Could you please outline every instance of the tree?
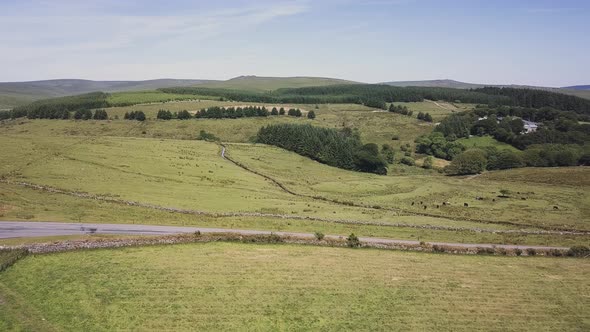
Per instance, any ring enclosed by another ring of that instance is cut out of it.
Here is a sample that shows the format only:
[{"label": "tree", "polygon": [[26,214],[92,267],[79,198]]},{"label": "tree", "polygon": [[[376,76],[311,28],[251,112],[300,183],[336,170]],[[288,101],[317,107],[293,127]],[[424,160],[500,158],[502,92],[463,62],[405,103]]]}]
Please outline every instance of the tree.
[{"label": "tree", "polygon": [[307,118],[310,119],[315,119],[316,117],[315,112],[312,110],[310,110],[307,114]]},{"label": "tree", "polygon": [[182,120],[190,119],[192,117],[190,113],[186,110],[182,110],[184,111],[180,111],[177,116],[177,119]]},{"label": "tree", "polygon": [[273,107],[271,111],[271,115],[279,115],[279,113],[276,107]]},{"label": "tree", "polygon": [[451,175],[456,175],[477,174],[482,172],[486,170],[487,160],[486,155],[484,151],[479,149],[470,149],[460,154],[453,159],[451,163],[446,169],[447,173]]},{"label": "tree", "polygon": [[173,116],[172,117],[172,113],[168,110],[164,110],[162,109],[158,111],[157,115],[157,119],[166,120],[171,120]]},{"label": "tree", "polygon": [[108,119],[108,115],[106,111],[103,109],[99,109],[95,111],[93,118],[95,120],[106,120]]},{"label": "tree", "polygon": [[381,151],[381,153],[386,161],[390,164],[393,164],[395,160],[395,151],[391,145],[387,144],[383,144]]},{"label": "tree", "polygon": [[363,172],[367,172],[385,175],[387,172],[387,164],[379,154],[378,146],[374,143],[370,143],[362,146],[354,155],[355,164],[357,169]]},{"label": "tree", "polygon": [[282,106],[279,111],[279,115],[285,115],[285,110]]},{"label": "tree", "polygon": [[433,118],[432,117],[429,113],[425,113],[424,116],[424,121],[431,122],[433,122]]},{"label": "tree", "polygon": [[135,119],[138,121],[145,121],[146,119],[146,117],[143,111],[138,111],[136,114]]}]

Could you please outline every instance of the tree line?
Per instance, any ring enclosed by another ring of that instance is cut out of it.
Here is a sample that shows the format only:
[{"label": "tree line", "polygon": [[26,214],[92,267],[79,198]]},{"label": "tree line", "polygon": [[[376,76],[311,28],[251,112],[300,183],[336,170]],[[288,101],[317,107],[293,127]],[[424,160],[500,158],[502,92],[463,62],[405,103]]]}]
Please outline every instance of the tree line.
[{"label": "tree line", "polygon": [[[248,117],[263,117],[281,115],[286,115],[296,117],[302,117],[303,113],[299,108],[291,108],[288,110],[282,107],[278,110],[275,106],[269,111],[266,107],[262,106],[230,107],[225,107],[214,106],[202,109],[195,114],[194,118],[205,118],[220,119],[226,118],[233,119]],[[193,118],[190,112],[184,110],[177,113],[173,113],[167,110],[158,110],[157,119],[165,120],[178,119],[182,120]],[[314,111],[309,111],[306,117],[313,120],[316,116]]]},{"label": "tree line", "polygon": [[274,124],[260,128],[256,138],[256,142],[277,146],[328,165],[345,169],[382,174],[387,174],[387,162],[381,154],[377,145],[373,144],[362,144],[358,133],[348,128],[340,130],[329,128],[317,127],[306,124]]},{"label": "tree line", "polygon": [[586,166],[590,166],[590,149],[579,145],[547,144],[534,145],[523,151],[516,151],[504,149],[498,149],[492,146],[481,148],[472,148],[458,154],[452,161],[450,165],[445,168],[446,173],[452,175],[458,175],[477,174],[487,170],[497,170],[524,167],[549,167],[582,165]]}]

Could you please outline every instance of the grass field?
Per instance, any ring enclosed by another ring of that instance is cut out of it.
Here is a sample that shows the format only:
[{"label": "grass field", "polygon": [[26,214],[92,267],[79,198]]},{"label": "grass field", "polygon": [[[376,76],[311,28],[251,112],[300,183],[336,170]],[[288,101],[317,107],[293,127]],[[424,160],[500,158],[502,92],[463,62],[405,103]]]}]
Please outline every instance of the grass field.
[{"label": "grass field", "polygon": [[585,330],[590,329],[590,283],[586,277],[590,264],[586,259],[519,258],[439,255],[376,250],[361,250],[283,245],[261,245],[226,243],[196,244],[85,251],[26,257],[0,275],[0,330],[211,330],[326,330],[485,331],[532,331]]},{"label": "grass field", "polygon": [[479,136],[475,136],[468,138],[463,138],[456,140],[467,148],[484,148],[490,146],[496,147],[497,149],[502,150],[519,151],[514,147],[506,143],[497,141],[497,140],[490,136],[484,136],[480,137]]},{"label": "grass field", "polygon": [[114,105],[123,104],[138,104],[151,103],[175,101],[189,100],[212,99],[212,97],[192,95],[164,93],[157,91],[132,91],[128,92],[121,92],[111,93],[107,99],[109,103]]},{"label": "grass field", "polygon": [[[527,183],[525,179],[512,178],[505,180],[486,175],[475,178],[446,177],[436,173],[408,176],[383,176],[347,171],[323,165],[289,152],[268,146],[245,144],[229,144],[227,154],[261,173],[271,176],[298,193],[402,210],[401,214],[380,208],[364,208],[340,205],[307,197],[295,196],[284,191],[274,184],[221,158],[220,147],[215,144],[199,141],[142,138],[59,136],[45,136],[11,131],[0,139],[0,155],[5,162],[0,165],[0,173],[9,179],[47,185],[75,192],[85,192],[109,198],[134,201],[161,206],[217,213],[225,212],[278,214],[328,219],[492,229],[510,229],[514,226],[473,222],[467,219],[508,220],[527,228],[546,226],[588,229],[588,199],[582,194],[588,186],[583,182],[565,184]],[[327,234],[348,235],[352,230],[364,235],[463,242],[562,244],[588,244],[588,237],[500,235],[387,227],[347,225],[310,221],[247,217],[221,218],[198,217],[97,202],[92,200],[47,193],[2,184],[3,191],[0,197],[0,219],[141,223],[185,224],[215,227],[281,230],[321,231]],[[553,169],[552,178],[584,178],[588,176],[587,168]],[[490,202],[500,189],[509,189],[515,193],[513,198]],[[411,213],[430,213],[437,217],[415,216]],[[444,201],[451,201],[451,206],[435,208]],[[487,201],[476,201],[474,196],[484,196]],[[559,205],[562,209],[554,211],[552,205]],[[462,207],[463,202],[469,202],[470,208]],[[429,208],[424,211],[420,200]]]}]

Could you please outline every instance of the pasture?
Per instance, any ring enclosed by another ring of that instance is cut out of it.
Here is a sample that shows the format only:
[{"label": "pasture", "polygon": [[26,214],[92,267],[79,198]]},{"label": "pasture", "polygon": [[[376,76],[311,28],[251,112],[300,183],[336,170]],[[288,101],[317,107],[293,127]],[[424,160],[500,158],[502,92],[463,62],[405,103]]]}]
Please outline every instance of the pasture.
[{"label": "pasture", "polygon": [[[396,224],[497,230],[551,228],[571,228],[588,230],[588,202],[583,193],[587,186],[532,184],[512,179],[505,181],[485,177],[467,178],[446,177],[435,172],[418,175],[395,175],[383,176],[347,171],[327,166],[275,147],[247,144],[229,144],[225,154],[259,173],[258,175],[221,158],[219,145],[203,141],[104,136],[45,136],[11,130],[1,136],[0,157],[7,162],[0,164],[0,173],[9,181],[21,181],[58,188],[71,194],[48,193],[8,184],[0,184],[0,219],[38,220],[200,225],[213,227],[279,230],[321,231],[327,234],[346,235],[352,232],[364,235],[436,241],[547,244],[588,244],[588,236],[497,234],[471,231],[439,230],[395,226]],[[156,209],[112,203],[112,200],[138,202],[142,204],[201,212],[206,215],[191,215],[161,211]],[[513,190],[516,196],[490,202],[500,189]],[[259,174],[269,176],[297,194],[288,193]],[[101,197],[102,201],[78,197],[74,193],[85,193]],[[54,121],[50,123],[82,123],[91,126],[103,126],[97,122]],[[371,223],[367,225],[329,222],[339,220]],[[578,168],[578,177],[587,177],[587,168]],[[231,216],[217,217],[218,213],[237,213]],[[562,208],[558,211],[550,209],[556,204]],[[554,176],[566,176],[567,169]],[[475,196],[483,196],[486,200],[476,201]],[[513,222],[515,226],[503,224],[505,220]],[[113,121],[112,123],[127,123],[131,121]],[[446,199],[451,205],[441,206]],[[461,205],[469,201],[468,209]],[[339,203],[314,198],[325,198]]]},{"label": "pasture", "polygon": [[589,304],[590,284],[583,271],[590,269],[589,260],[524,257],[459,256],[360,249],[228,243],[208,243],[70,252],[26,257],[0,275],[0,330],[216,330],[361,330],[523,331],[587,330],[590,326]]}]

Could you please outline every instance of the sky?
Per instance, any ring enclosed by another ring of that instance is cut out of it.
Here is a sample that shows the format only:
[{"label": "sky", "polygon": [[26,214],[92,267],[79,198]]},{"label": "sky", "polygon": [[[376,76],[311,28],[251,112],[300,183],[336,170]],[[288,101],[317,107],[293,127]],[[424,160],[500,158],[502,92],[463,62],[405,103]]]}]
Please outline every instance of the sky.
[{"label": "sky", "polygon": [[584,0],[302,0],[215,1],[186,0],[0,0],[0,82],[67,78],[106,80],[137,80],[161,78],[226,79],[242,75],[273,76],[311,76],[332,77],[370,83],[413,80],[450,79],[474,83],[564,86],[590,83],[590,1]]}]

